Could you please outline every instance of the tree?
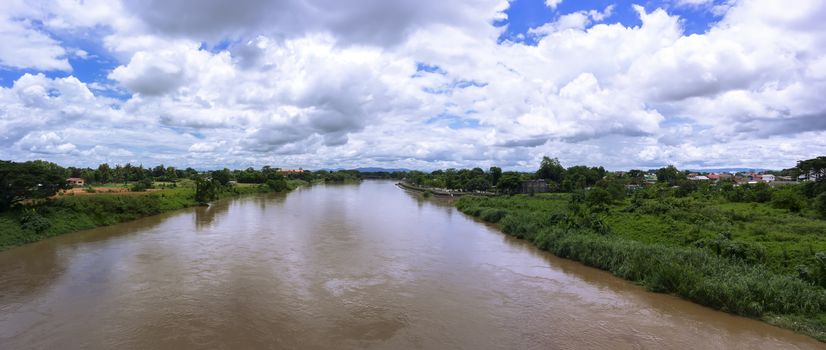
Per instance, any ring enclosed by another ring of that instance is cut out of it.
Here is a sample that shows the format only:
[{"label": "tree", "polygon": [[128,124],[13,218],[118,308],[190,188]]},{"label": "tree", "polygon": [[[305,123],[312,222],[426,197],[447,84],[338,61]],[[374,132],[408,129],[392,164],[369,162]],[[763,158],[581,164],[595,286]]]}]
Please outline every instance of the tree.
[{"label": "tree", "polygon": [[467,182],[464,187],[464,191],[486,191],[490,187],[490,183],[483,177],[474,177]]},{"label": "tree", "polygon": [[603,208],[612,202],[612,196],[607,190],[600,187],[595,187],[587,191],[585,198],[585,202],[592,208]]},{"label": "tree", "polygon": [[498,167],[494,166],[493,166],[489,168],[489,171],[492,185],[495,186],[499,183],[498,182],[502,175],[502,169]]},{"label": "tree", "polygon": [[597,182],[596,187],[601,188],[605,190],[609,193],[612,200],[617,201],[621,200],[625,198],[626,191],[625,187],[622,182],[618,179],[614,177],[607,177]]},{"label": "tree", "polygon": [[645,174],[642,170],[636,169],[631,169],[627,174],[628,179],[629,177],[629,182],[630,184],[639,185],[643,184],[645,180],[644,178]]},{"label": "tree", "polygon": [[281,192],[287,190],[288,186],[286,180],[284,176],[280,174],[274,173],[278,176],[271,176],[266,182],[267,187],[272,191],[277,192]]},{"label": "tree", "polygon": [[656,170],[656,174],[658,182],[663,182],[667,183],[672,186],[676,184],[677,180],[685,177],[679,171],[675,166],[669,164],[669,166]]},{"label": "tree", "polygon": [[590,167],[582,165],[576,165],[578,166],[573,166],[567,169],[564,174],[563,188],[569,191],[572,191],[589,187],[594,185],[605,177],[605,170],[601,167]]},{"label": "tree", "polygon": [[211,172],[212,178],[212,179],[216,181],[222,186],[226,186],[229,182],[231,179],[231,173],[229,169],[225,168],[224,169],[216,171]]},{"label": "tree", "polygon": [[561,182],[563,178],[566,169],[562,166],[557,158],[552,159],[546,156],[542,160],[539,169],[536,174],[537,178],[543,179],[557,183]]},{"label": "tree", "polygon": [[28,199],[46,198],[52,196],[60,190],[67,188],[67,184],[65,174],[65,169],[53,163],[42,161],[33,161],[22,163],[17,163],[9,161],[0,161],[0,211],[6,210],[16,203]]},{"label": "tree", "polygon": [[217,199],[218,195],[218,190],[219,184],[213,180],[209,180],[199,177],[195,179],[196,186],[195,199],[198,203],[205,204],[213,200]]},{"label": "tree", "polygon": [[775,208],[786,209],[792,212],[799,212],[803,207],[804,202],[802,196],[798,193],[794,187],[790,187],[777,190],[771,195],[771,203]]},{"label": "tree", "polygon": [[110,166],[106,163],[104,163],[99,165],[97,170],[96,173],[96,179],[94,179],[100,183],[107,183],[111,181],[112,181],[112,175]]},{"label": "tree", "polygon": [[518,173],[514,172],[505,172],[499,180],[498,188],[500,192],[508,194],[513,194],[519,192],[522,182],[521,177]]}]

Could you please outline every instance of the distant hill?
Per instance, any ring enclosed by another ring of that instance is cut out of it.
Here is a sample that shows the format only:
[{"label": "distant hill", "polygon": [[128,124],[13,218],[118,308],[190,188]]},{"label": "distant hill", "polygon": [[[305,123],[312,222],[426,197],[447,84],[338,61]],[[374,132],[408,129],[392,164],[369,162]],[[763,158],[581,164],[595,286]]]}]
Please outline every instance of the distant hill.
[{"label": "distant hill", "polygon": [[758,168],[710,168],[708,169],[690,169],[687,171],[694,172],[708,172],[721,173],[744,172],[761,172],[770,170],[772,169]]},{"label": "distant hill", "polygon": [[367,173],[376,172],[406,172],[410,171],[409,169],[401,168],[389,168],[369,167],[363,167],[365,168],[360,168],[352,169],[361,172]]}]

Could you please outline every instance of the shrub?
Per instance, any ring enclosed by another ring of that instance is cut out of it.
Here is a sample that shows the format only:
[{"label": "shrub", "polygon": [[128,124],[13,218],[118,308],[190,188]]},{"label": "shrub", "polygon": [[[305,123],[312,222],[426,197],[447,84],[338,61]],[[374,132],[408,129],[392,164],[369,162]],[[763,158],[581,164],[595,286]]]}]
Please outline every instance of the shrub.
[{"label": "shrub", "polygon": [[815,210],[821,218],[826,219],[826,192],[824,192],[815,197],[813,206]]},{"label": "shrub", "polygon": [[22,229],[33,232],[37,233],[41,233],[48,229],[51,225],[48,219],[39,214],[35,209],[28,209],[24,209],[19,221]]},{"label": "shrub", "polygon": [[130,191],[137,192],[143,192],[147,190],[148,189],[152,188],[153,184],[152,180],[150,179],[145,179],[140,181],[139,181],[134,184],[130,187]]},{"label": "shrub", "polygon": [[480,211],[479,217],[485,221],[493,223],[497,223],[503,218],[507,215],[507,212],[500,209],[486,208]]},{"label": "shrub", "polygon": [[772,195],[772,199],[771,202],[773,207],[781,209],[785,209],[794,212],[799,212],[803,207],[803,197],[795,191],[795,188],[790,187],[775,191]]}]

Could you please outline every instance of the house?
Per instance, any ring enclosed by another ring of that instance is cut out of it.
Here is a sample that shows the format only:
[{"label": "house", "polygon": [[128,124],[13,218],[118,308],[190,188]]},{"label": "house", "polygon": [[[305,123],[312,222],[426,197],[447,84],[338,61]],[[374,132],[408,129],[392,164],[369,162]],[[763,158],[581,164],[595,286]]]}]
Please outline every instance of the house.
[{"label": "house", "polygon": [[276,172],[284,174],[293,173],[303,173],[306,171],[301,168],[297,169],[282,169],[278,168],[280,169],[276,169]]},{"label": "house", "polygon": [[542,193],[549,192],[550,188],[547,182],[541,178],[537,180],[530,180],[522,181],[520,189],[520,193]]},{"label": "house", "polygon": [[700,181],[709,181],[710,179],[710,178],[704,175],[695,175],[693,176],[689,176],[688,178],[689,180]]},{"label": "house", "polygon": [[80,178],[71,177],[66,180],[69,186],[74,187],[81,187],[85,185],[85,183],[84,179]]},{"label": "house", "polygon": [[749,183],[762,181],[762,177],[763,175],[755,173],[749,173],[748,176]]},{"label": "house", "polygon": [[775,175],[769,174],[763,174],[762,177],[762,181],[765,182],[773,182],[777,179],[775,179]]},{"label": "house", "polygon": [[649,173],[644,175],[644,181],[647,183],[656,183],[657,181],[657,177],[655,174],[651,174]]}]

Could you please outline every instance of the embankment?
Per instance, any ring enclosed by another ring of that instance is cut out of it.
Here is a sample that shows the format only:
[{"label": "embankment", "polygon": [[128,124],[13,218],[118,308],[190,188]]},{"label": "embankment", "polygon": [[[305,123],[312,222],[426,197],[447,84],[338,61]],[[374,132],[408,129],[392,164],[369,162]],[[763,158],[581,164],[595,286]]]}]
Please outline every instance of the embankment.
[{"label": "embankment", "polygon": [[642,242],[625,238],[581,221],[577,223],[571,217],[566,198],[513,196],[492,198],[464,197],[457,201],[456,207],[464,213],[498,225],[504,233],[530,241],[538,247],[561,257],[578,261],[590,266],[608,271],[617,276],[637,283],[654,292],[669,293],[700,304],[731,313],[758,319],[806,334],[822,341],[826,341],[826,290],[793,275],[773,271],[764,264],[754,264],[721,256],[695,246],[680,246]]},{"label": "embankment", "polygon": [[[96,227],[110,225],[175,210],[200,205],[195,199],[195,187],[181,187],[161,191],[127,195],[112,193],[102,193],[91,195],[63,196],[34,205],[19,206],[8,211],[0,213],[0,250],[38,241],[50,237]],[[218,193],[218,199],[261,192],[267,188],[258,186],[234,186]],[[296,188],[295,184],[290,184],[289,189]]]}]

